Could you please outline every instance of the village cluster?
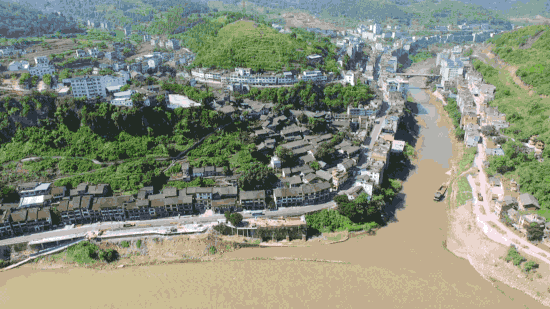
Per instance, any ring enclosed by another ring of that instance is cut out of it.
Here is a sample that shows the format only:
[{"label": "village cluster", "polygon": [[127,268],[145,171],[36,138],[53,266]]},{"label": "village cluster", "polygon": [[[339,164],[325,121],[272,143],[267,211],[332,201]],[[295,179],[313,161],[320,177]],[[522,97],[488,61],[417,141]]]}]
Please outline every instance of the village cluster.
[{"label": "village cluster", "polygon": [[[373,99],[355,107],[350,105],[344,113],[316,112],[291,110],[290,116],[273,112],[273,104],[261,103],[246,99],[237,108],[227,103],[227,98],[213,100],[212,107],[228,116],[236,115],[242,119],[256,119],[258,124],[252,134],[258,141],[257,150],[271,156],[278,145],[288,149],[299,159],[293,167],[282,167],[282,162],[276,155],[272,156],[270,164],[281,176],[271,190],[242,191],[236,184],[240,175],[235,175],[220,167],[192,167],[184,160],[178,162],[182,167],[182,171],[173,175],[171,180],[190,181],[197,177],[209,177],[216,180],[216,187],[165,188],[160,192],[154,192],[152,187],[143,188],[137,195],[113,196],[107,184],[81,184],[75,188],[53,187],[48,183],[21,184],[18,189],[21,198],[19,204],[5,204],[1,206],[0,237],[8,237],[62,227],[66,225],[108,221],[141,220],[165,217],[196,215],[210,211],[215,212],[267,209],[327,203],[337,194],[345,194],[352,200],[363,192],[372,195],[374,187],[381,184],[392,153],[402,153],[406,143],[394,138],[404,114],[409,81],[397,73],[399,58],[431,44],[456,42],[460,43],[482,41],[495,33],[487,31],[476,32],[465,30],[458,34],[441,34],[428,37],[408,37],[395,28],[390,37],[395,39],[391,47],[384,40],[388,35],[379,24],[361,25],[357,29],[327,34],[333,36],[343,36],[338,42],[338,63],[342,68],[344,55],[349,56],[351,70],[343,71],[342,76],[326,75],[319,70],[305,71],[299,76],[293,71],[276,74],[257,75],[251,68],[235,68],[235,72],[195,69],[189,74],[182,72],[175,74],[189,80],[191,86],[200,83],[218,83],[226,90],[244,93],[250,90],[250,86],[285,86],[304,80],[320,83],[338,82],[355,85],[361,76],[376,93]],[[91,75],[69,78],[53,83],[59,94],[90,98],[100,97],[115,105],[132,106],[132,94],[139,92],[145,94],[145,105],[165,104],[168,108],[203,106],[202,102],[195,102],[184,96],[162,91],[157,84],[120,91],[132,79],[143,81],[151,74],[159,76],[168,71],[167,66],[178,64],[190,64],[195,56],[190,52],[176,60],[173,53],[156,52],[136,58],[128,64],[124,62],[123,49],[134,49],[130,43],[116,43],[112,44],[113,51],[104,53],[94,49],[75,51],[75,58],[105,58]],[[304,123],[300,123],[303,115],[309,118],[322,119],[338,132],[350,132],[351,139],[345,139],[334,146],[338,154],[331,162],[323,162],[317,154],[321,146],[335,137],[331,132],[314,136]],[[57,69],[46,56],[37,56],[34,68],[23,62],[14,62],[9,65],[9,71],[41,76],[52,73]],[[458,67],[468,59],[453,54],[440,71],[444,88],[448,87],[446,82],[463,73]],[[159,38],[143,34],[144,42],[176,51],[182,49],[178,41],[173,39],[163,41]],[[308,62],[313,66],[324,61],[322,55],[309,55]],[[98,75],[99,70],[108,68],[118,72],[115,76]],[[5,56],[17,52],[14,46],[0,48]],[[368,41],[374,52],[367,58],[362,51]],[[76,61],[73,68],[87,68],[88,64]],[[319,162],[319,170],[313,170],[308,163],[314,161]],[[283,32],[287,31],[274,23],[273,27]],[[158,102],[159,95],[164,95],[165,102]],[[124,28],[126,35],[131,34],[131,28]]]}]

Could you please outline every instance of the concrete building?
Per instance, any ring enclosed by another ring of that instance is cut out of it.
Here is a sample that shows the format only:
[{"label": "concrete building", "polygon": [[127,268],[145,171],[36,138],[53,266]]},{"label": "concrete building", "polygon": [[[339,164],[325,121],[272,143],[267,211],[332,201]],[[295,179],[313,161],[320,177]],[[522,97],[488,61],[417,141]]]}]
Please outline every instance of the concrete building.
[{"label": "concrete building", "polygon": [[355,86],[355,73],[352,71],[347,71],[344,76],[344,80],[346,84],[350,84],[351,86]]},{"label": "concrete building", "polygon": [[85,76],[72,78],[70,80],[72,91],[74,97],[82,97],[93,98],[98,96],[104,98],[106,95],[106,91],[105,87],[102,82],[102,76]]}]

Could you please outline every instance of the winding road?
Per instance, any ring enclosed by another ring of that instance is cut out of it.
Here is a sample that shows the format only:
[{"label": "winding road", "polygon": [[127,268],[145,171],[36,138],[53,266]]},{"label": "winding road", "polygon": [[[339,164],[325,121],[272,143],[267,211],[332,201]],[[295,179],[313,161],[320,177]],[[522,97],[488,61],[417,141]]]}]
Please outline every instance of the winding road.
[{"label": "winding road", "polygon": [[[480,170],[477,176],[480,186],[476,186],[474,177],[470,175],[467,178],[472,190],[474,201],[473,211],[476,216],[476,221],[486,235],[492,240],[507,246],[514,244],[527,254],[532,256],[550,265],[550,261],[547,257],[548,253],[529,242],[525,239],[520,237],[515,234],[499,220],[498,216],[490,208],[489,201],[491,200],[487,194],[488,183],[486,174],[485,174],[482,162],[486,159],[486,154],[483,145],[478,145],[478,154],[475,159],[474,163]],[[502,234],[490,225],[492,224],[506,233]],[[477,200],[478,191],[483,197],[483,201]],[[483,208],[485,214],[480,210]]]}]

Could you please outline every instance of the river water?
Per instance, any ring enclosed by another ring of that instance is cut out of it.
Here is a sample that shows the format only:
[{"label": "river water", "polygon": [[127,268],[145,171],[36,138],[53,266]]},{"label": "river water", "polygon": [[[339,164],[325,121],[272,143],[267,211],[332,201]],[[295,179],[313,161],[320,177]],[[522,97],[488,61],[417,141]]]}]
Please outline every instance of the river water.
[{"label": "river water", "polygon": [[[395,221],[378,231],[376,236],[357,237],[338,244],[321,246],[282,248],[248,248],[226,254],[227,258],[244,259],[235,261],[219,261],[196,264],[178,264],[141,267],[129,267],[107,271],[79,268],[51,270],[36,270],[29,266],[0,273],[0,302],[3,308],[30,308],[35,306],[64,308],[373,308],[541,308],[540,304],[520,291],[501,286],[499,291],[477,273],[466,260],[458,258],[441,246],[447,238],[448,218],[445,204],[432,201],[434,191],[445,180],[453,150],[448,135],[449,129],[424,91],[412,89],[411,94],[423,106],[417,106],[420,131],[418,142],[419,159],[403,187],[403,193],[396,202]],[[256,257],[265,258],[286,257],[343,261],[347,264],[295,261],[247,260]]]}]

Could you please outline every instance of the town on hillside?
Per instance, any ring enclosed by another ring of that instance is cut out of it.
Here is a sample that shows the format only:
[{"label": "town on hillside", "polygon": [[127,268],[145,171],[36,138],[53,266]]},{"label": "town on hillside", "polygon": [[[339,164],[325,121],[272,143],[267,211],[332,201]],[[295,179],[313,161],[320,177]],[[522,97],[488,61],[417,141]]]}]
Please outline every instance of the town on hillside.
[{"label": "town on hillside", "polygon": [[[27,182],[17,184],[18,201],[0,205],[0,237],[7,238],[76,225],[110,221],[145,220],[170,217],[197,216],[247,210],[275,210],[290,207],[319,205],[319,209],[331,207],[334,196],[345,194],[351,201],[363,193],[372,196],[374,189],[382,183],[392,155],[403,153],[407,143],[394,137],[405,114],[409,85],[408,78],[416,75],[403,73],[402,68],[416,52],[435,44],[457,45],[451,50],[437,55],[437,64],[440,70],[426,75],[430,80],[438,82],[438,93],[442,98],[453,89],[462,113],[466,144],[473,147],[482,140],[487,152],[498,156],[500,150],[491,141],[481,137],[479,120],[498,129],[507,125],[497,110],[485,107],[495,89],[482,83],[469,63],[471,57],[465,54],[467,45],[483,42],[502,30],[491,29],[489,24],[441,26],[430,36],[409,36],[405,28],[374,23],[343,31],[328,31],[308,27],[307,32],[329,37],[336,47],[334,60],[323,54],[307,55],[307,69],[297,68],[277,72],[245,67],[218,69],[192,67],[197,55],[177,39],[151,35],[128,26],[123,27],[125,37],[138,34],[143,42],[114,42],[85,48],[69,37],[55,40],[55,52],[40,48],[36,42],[0,47],[0,57],[12,59],[6,67],[1,90],[7,95],[21,97],[32,92],[53,92],[59,97],[100,100],[122,108],[133,108],[139,93],[145,106],[164,108],[171,110],[204,108],[221,113],[229,123],[238,120],[256,123],[250,136],[256,143],[256,151],[270,157],[269,167],[276,171],[277,178],[268,189],[259,184],[255,190],[244,190],[238,185],[241,174],[224,166],[193,167],[184,155],[170,158],[179,170],[170,176],[169,181],[190,182],[199,178],[212,180],[215,186],[178,188],[167,186],[161,189],[145,185],[137,194],[125,195],[113,191],[107,183],[81,183],[77,186],[56,186],[51,182]],[[349,104],[341,113],[328,110],[315,111],[290,109],[287,113],[275,109],[275,104],[247,97],[253,91],[272,88],[290,88],[305,83],[324,86],[339,84],[345,87],[368,86],[369,96],[358,104]],[[216,89],[214,100],[195,100],[163,86],[167,80],[199,89]],[[109,22],[90,20],[86,21],[89,28],[110,33],[113,27]],[[336,61],[339,73],[328,72],[321,66],[328,61]],[[283,34],[292,33],[292,29],[273,23],[270,27]],[[314,133],[310,124],[318,122],[326,123],[326,129]],[[289,152],[295,160],[287,160]]]}]

